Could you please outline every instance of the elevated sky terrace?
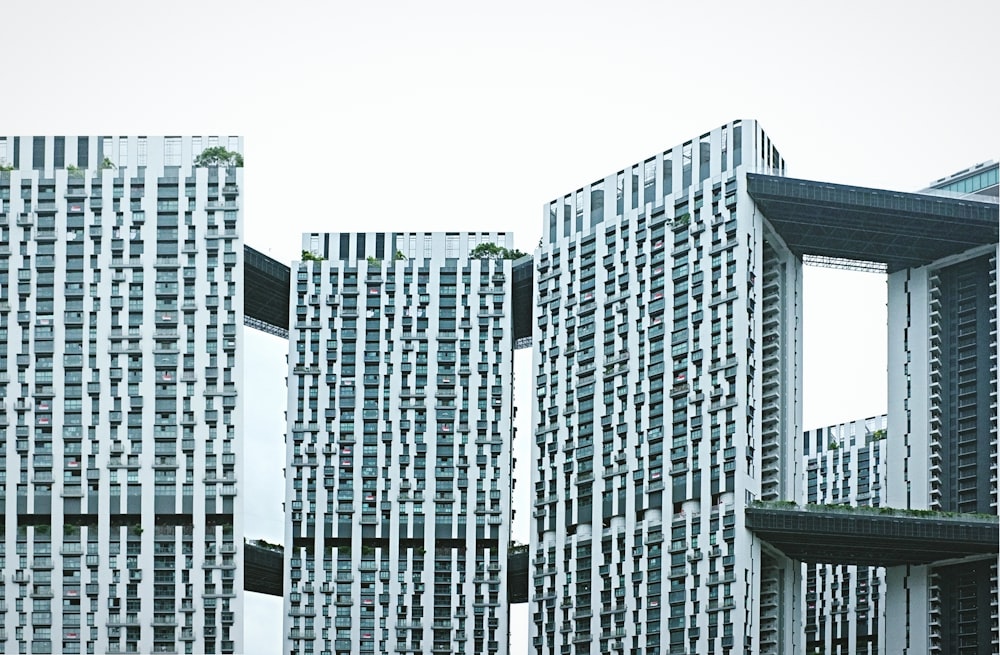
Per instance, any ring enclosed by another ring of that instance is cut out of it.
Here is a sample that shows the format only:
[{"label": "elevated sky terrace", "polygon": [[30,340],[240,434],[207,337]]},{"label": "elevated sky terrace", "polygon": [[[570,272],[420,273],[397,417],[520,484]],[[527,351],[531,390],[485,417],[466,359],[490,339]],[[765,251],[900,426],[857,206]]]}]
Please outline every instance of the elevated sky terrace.
[{"label": "elevated sky terrace", "polygon": [[[804,562],[877,566],[918,565],[981,556],[996,556],[1000,539],[1000,525],[995,517],[972,515],[951,515],[940,512],[910,512],[885,508],[855,508],[839,505],[797,505],[778,503],[759,504],[745,508],[746,527],[770,545],[792,559]],[[245,590],[276,596],[282,596],[283,556],[280,547],[267,547],[248,541],[245,545]],[[528,551],[519,550],[509,553],[507,570],[508,602],[514,604],[528,602]]]},{"label": "elevated sky terrace", "polygon": [[[747,192],[789,247],[798,257],[874,264],[890,273],[903,268],[922,265],[979,246],[997,243],[1000,238],[1000,205],[988,198],[959,198],[920,193],[899,192],[760,174],[747,173]],[[285,338],[289,327],[290,267],[245,245],[245,285],[244,312],[246,325]],[[523,257],[513,263],[513,296],[512,327],[517,348],[530,347],[532,334],[533,284],[534,263],[531,257]]]},{"label": "elevated sky terrace", "polygon": [[997,243],[1000,218],[1000,205],[985,199],[955,198],[919,193],[900,192],[749,173],[747,177],[747,190],[754,202],[796,256],[883,263],[888,273],[910,267],[915,267],[980,246]]},{"label": "elevated sky terrace", "polygon": [[[747,193],[796,256],[873,264],[890,273],[908,267],[924,265],[947,256],[995,243],[1000,239],[1000,206],[994,201],[892,191],[747,173]],[[774,547],[799,561],[887,566],[928,563],[997,554],[1000,535],[996,518],[908,514],[900,510],[874,513],[837,506],[801,507],[752,506],[746,509],[746,526]],[[250,247],[245,248],[245,321],[247,325],[287,339],[289,327],[290,268]],[[517,348],[531,345],[534,262],[529,256],[514,262],[512,325]],[[247,544],[246,589],[281,595],[281,564],[280,554]],[[527,597],[527,558],[519,555],[509,561],[510,601]]]},{"label": "elevated sky terrace", "polygon": [[1000,526],[996,517],[976,515],[953,515],[941,512],[915,512],[886,508],[851,507],[842,505],[799,505],[779,503],[759,503],[745,509],[746,526],[760,538],[792,559],[810,563],[850,564],[873,566],[919,565],[974,556],[997,555],[1000,540]]},{"label": "elevated sky terrace", "polygon": [[[244,590],[275,596],[283,596],[283,548],[274,544],[262,545],[253,541],[246,541],[244,545]],[[509,553],[507,570],[508,594],[507,602],[514,604],[528,602],[528,551],[523,547]]]},{"label": "elevated sky terrace", "polygon": [[283,596],[283,551],[280,546],[270,545],[262,545],[252,542],[244,542],[244,590],[276,596]]},{"label": "elevated sky terrace", "polygon": [[244,246],[244,280],[245,284],[244,305],[244,321],[247,326],[287,339],[289,323],[290,279],[290,267],[277,261],[250,247]]},{"label": "elevated sky terrace", "polygon": [[[288,339],[290,298],[290,267],[246,245],[244,251],[244,276],[245,284],[244,307],[244,325],[283,338]],[[512,281],[512,302],[514,306],[511,317],[511,322],[516,349],[530,347],[532,334],[533,280],[534,263],[532,257],[526,256],[513,262]]]}]

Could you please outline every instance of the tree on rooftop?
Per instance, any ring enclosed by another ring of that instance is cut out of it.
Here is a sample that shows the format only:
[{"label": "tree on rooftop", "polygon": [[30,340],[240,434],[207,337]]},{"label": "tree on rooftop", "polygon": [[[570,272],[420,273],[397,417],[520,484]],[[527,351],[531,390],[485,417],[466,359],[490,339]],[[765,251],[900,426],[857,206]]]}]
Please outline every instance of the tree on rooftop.
[{"label": "tree on rooftop", "polygon": [[493,260],[510,259],[517,259],[525,256],[526,254],[516,249],[509,249],[491,242],[478,244],[469,254],[470,258],[475,259],[489,259]]},{"label": "tree on rooftop", "polygon": [[226,148],[219,146],[215,146],[204,149],[202,153],[195,158],[194,163],[196,167],[222,166],[227,167],[233,166],[238,167],[244,167],[243,157],[240,153],[227,150]]}]

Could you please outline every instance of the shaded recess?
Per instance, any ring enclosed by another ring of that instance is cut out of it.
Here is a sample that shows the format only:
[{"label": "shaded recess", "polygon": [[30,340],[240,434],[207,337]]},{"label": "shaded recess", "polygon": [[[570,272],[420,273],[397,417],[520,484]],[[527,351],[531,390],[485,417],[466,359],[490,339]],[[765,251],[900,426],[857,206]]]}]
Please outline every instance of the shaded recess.
[{"label": "shaded recess", "polygon": [[[266,548],[247,541],[244,545],[244,590],[275,596],[283,596],[283,551],[276,547]],[[508,588],[508,603],[515,604],[528,602],[528,552],[511,552],[508,558],[507,576]]]},{"label": "shaded recess", "polygon": [[528,562],[529,558],[527,548],[517,552],[511,552],[508,556],[507,578],[508,604],[528,603]]},{"label": "shaded recess", "polygon": [[529,255],[516,260],[512,263],[512,326],[515,349],[530,348],[532,344],[534,289],[533,285],[534,263],[533,257]]},{"label": "shaded recess", "polygon": [[244,543],[244,590],[276,596],[283,596],[283,551],[272,548],[261,547],[252,543]]},{"label": "shaded recess", "polygon": [[288,339],[290,290],[290,268],[274,259],[248,246],[244,246],[244,282],[245,286],[244,305],[244,323],[248,326],[282,338]]}]

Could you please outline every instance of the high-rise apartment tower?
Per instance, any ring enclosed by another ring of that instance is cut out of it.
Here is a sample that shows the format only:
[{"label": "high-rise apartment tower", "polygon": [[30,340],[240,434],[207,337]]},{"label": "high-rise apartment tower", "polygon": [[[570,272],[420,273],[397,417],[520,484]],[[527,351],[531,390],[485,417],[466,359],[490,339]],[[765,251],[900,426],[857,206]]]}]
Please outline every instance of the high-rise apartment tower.
[{"label": "high-rise apartment tower", "polygon": [[242,293],[241,157],[192,164],[207,149],[243,151],[239,137],[0,137],[0,433],[0,509],[0,653],[241,653],[242,515],[237,487],[241,465]]},{"label": "high-rise apartment tower", "polygon": [[[890,652],[885,641],[885,567],[823,563],[802,564],[802,623],[805,633],[805,653],[828,653],[875,654]],[[885,472],[886,416],[882,415],[807,431],[804,436],[803,453],[805,466],[804,485],[799,501],[811,504],[883,507],[886,493]]]},{"label": "high-rise apartment tower", "polygon": [[[889,435],[898,437],[888,441],[888,506],[962,513],[997,515],[997,270],[998,246],[993,242],[924,264],[888,275],[889,345]],[[976,654],[996,652],[1000,645],[998,622],[998,563],[995,557],[931,566],[896,567],[888,570],[887,639],[907,655],[922,653]],[[976,200],[996,199],[998,185],[998,164],[988,162],[940,180],[930,187]],[[913,629],[914,625],[928,625],[928,630]]]},{"label": "high-rise apartment tower", "polygon": [[[886,454],[884,505],[911,510],[940,510],[967,514],[968,535],[994,531],[996,523],[970,514],[996,514],[996,306],[997,212],[989,192],[996,187],[995,166],[981,165],[941,181],[944,191],[910,194],[784,178],[784,161],[755,121],[735,121],[555,199],[543,208],[543,242],[535,258],[534,414],[531,646],[538,655],[601,653],[795,653],[824,638],[803,628],[802,567],[770,542],[809,525],[833,525],[838,510],[791,513],[805,482],[801,422],[802,262],[888,272],[889,393],[886,441],[874,450]],[[910,653],[986,653],[996,648],[997,567],[990,540],[951,549],[945,523],[912,525],[935,541],[921,558],[890,557],[872,545],[810,543],[800,558],[827,564],[888,562],[885,642]],[[879,524],[887,539],[906,540],[869,512],[844,525]],[[840,492],[817,495],[817,505],[849,501],[837,475]]]},{"label": "high-rise apartment tower", "polygon": [[735,121],[555,199],[545,207],[543,244],[536,258],[535,410],[533,451],[534,527],[531,540],[533,573],[531,647],[538,654],[702,652],[754,652],[781,639],[778,620],[794,621],[792,606],[782,600],[792,594],[797,570],[769,556],[744,525],[743,506],[751,500],[793,498],[801,459],[795,434],[800,432],[800,262],[790,253],[747,196],[747,171],[783,174],[785,162],[755,121]]},{"label": "high-rise apartment tower", "polygon": [[512,236],[501,233],[344,233],[304,235],[304,261],[293,264],[289,348],[287,464],[286,473],[285,652],[303,654],[446,653],[502,655],[508,652],[507,557],[510,535],[512,395],[511,261],[469,257],[482,243],[512,248]]}]

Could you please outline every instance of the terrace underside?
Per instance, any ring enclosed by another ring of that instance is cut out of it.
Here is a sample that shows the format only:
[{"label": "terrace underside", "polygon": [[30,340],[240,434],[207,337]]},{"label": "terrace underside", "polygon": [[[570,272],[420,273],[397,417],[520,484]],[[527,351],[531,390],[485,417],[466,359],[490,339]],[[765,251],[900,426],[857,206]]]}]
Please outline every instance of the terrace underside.
[{"label": "terrace underside", "polygon": [[889,273],[905,268],[920,266],[980,246],[998,243],[1000,204],[982,201],[884,190],[749,173],[746,178],[749,195],[792,252],[799,257],[809,255],[832,259],[883,263]]},{"label": "terrace underside", "polygon": [[263,547],[250,543],[244,543],[244,590],[275,596],[283,596],[283,551]]},{"label": "terrace underside", "polygon": [[290,268],[252,248],[244,246],[244,282],[245,286],[244,305],[244,321],[247,326],[284,338],[288,337],[290,290]]},{"label": "terrace underside", "polygon": [[802,562],[875,566],[919,565],[974,556],[997,555],[1000,541],[1000,528],[996,519],[973,517],[902,516],[898,511],[883,514],[869,511],[853,511],[840,507],[826,511],[819,508],[808,509],[747,507],[745,515],[746,526],[760,538],[789,557]]},{"label": "terrace underside", "polygon": [[[251,543],[244,543],[244,590],[279,597],[283,595],[283,551],[272,548],[267,548]],[[524,551],[510,553],[508,560],[507,574],[508,588],[508,602],[512,604],[528,602],[528,553]]]}]

